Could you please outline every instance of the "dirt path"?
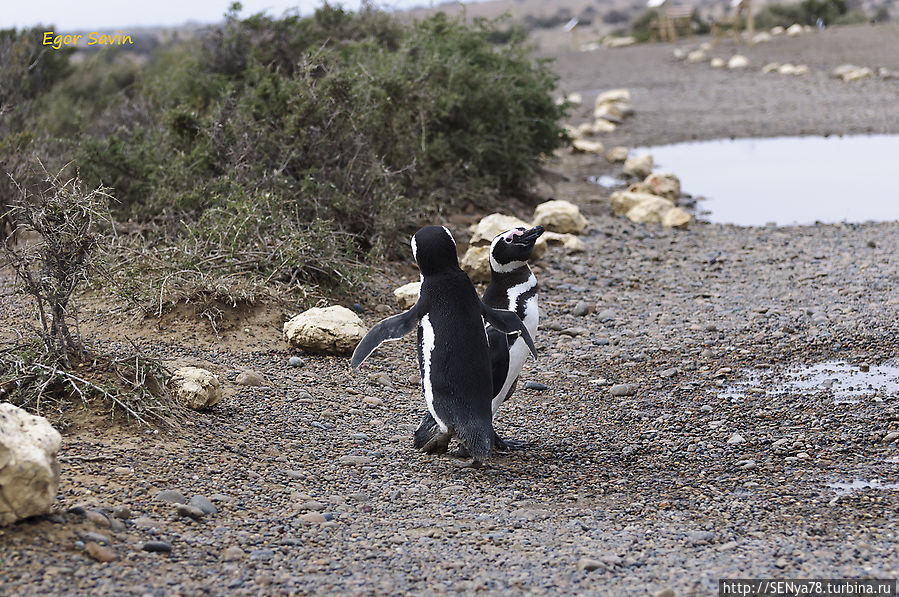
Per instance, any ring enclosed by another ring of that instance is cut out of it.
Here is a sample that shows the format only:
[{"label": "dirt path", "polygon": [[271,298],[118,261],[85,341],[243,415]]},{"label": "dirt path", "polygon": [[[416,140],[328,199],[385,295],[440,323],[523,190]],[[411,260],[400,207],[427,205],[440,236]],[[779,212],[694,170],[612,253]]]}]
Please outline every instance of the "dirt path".
[{"label": "dirt path", "polygon": [[[231,594],[442,594],[641,595],[671,587],[680,595],[713,594],[722,577],[899,577],[895,543],[899,447],[880,441],[899,426],[896,393],[870,393],[855,403],[837,403],[826,388],[803,394],[781,386],[787,369],[839,358],[858,365],[898,364],[899,223],[755,229],[698,224],[683,232],[640,226],[612,216],[602,191],[583,178],[609,167],[585,157],[570,156],[551,166],[568,178],[541,193],[578,202],[590,219],[585,255],[569,257],[551,251],[538,266],[543,314],[537,341],[541,359],[528,365],[523,379],[547,384],[547,391],[520,389],[496,422],[500,435],[527,442],[525,447],[481,470],[461,469],[453,458],[420,456],[411,449],[411,433],[422,410],[411,340],[390,345],[352,374],[345,358],[304,357],[304,367],[290,368],[275,315],[256,321],[240,349],[241,327],[229,331],[228,349],[172,337],[187,325],[164,322],[142,345],[174,361],[204,363],[227,379],[226,399],[173,437],[112,427],[98,434],[76,424],[66,434],[57,514],[2,530],[2,594],[160,595]],[[637,114],[607,141],[626,145],[745,135],[899,132],[897,81],[866,80],[852,86],[815,73],[804,80],[671,62],[671,47],[657,45],[561,57],[558,64],[567,91],[630,87]],[[897,57],[873,36],[895,41],[896,28],[854,28],[776,42],[748,53],[755,63],[792,48],[815,69],[846,61],[873,65]],[[209,498],[219,510],[197,521],[179,516],[156,494],[172,489]],[[360,297],[371,325],[377,303],[394,306],[390,289],[415,277],[386,275],[372,296]],[[108,541],[121,559],[101,565],[82,553],[83,541]],[[257,369],[270,380],[264,387],[238,387],[234,379],[243,369]],[[111,528],[76,508],[126,515]],[[875,479],[875,487],[846,492],[836,484]],[[171,553],[144,552],[146,541],[163,541]],[[579,300],[596,307],[587,317],[571,314]],[[630,396],[611,396],[613,384],[632,384]],[[744,379],[740,392],[724,391]]]}]

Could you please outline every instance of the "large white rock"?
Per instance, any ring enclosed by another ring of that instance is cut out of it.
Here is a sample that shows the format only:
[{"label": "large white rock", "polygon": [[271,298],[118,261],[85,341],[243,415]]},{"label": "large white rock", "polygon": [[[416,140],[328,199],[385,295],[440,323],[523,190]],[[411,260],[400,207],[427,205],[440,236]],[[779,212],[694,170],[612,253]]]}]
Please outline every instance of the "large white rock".
[{"label": "large white rock", "polygon": [[610,204],[615,215],[623,215],[629,212],[635,206],[647,201],[652,201],[658,198],[657,196],[649,193],[642,192],[620,191],[616,191],[610,194]]},{"label": "large white rock", "polygon": [[781,68],[781,64],[776,62],[772,62],[766,64],[762,66],[761,71],[763,74],[767,74],[771,72],[777,71]]},{"label": "large white rock", "polygon": [[617,128],[615,124],[603,118],[599,118],[594,121],[593,126],[593,134],[605,134],[609,133],[614,132]]},{"label": "large white rock", "polygon": [[677,228],[686,228],[689,224],[691,220],[691,216],[682,209],[677,207],[674,207],[663,214],[661,222],[662,222],[663,226]]},{"label": "large white rock", "polygon": [[[499,213],[493,213],[483,218],[473,227],[470,245],[490,245],[496,236],[513,228],[522,227],[528,229],[532,227],[530,224],[518,218]],[[538,259],[545,253],[546,247],[546,241],[542,236],[536,240],[532,255],[532,259]]]},{"label": "large white rock", "polygon": [[631,95],[629,90],[624,88],[617,88],[619,89],[614,89],[603,92],[598,95],[595,101],[595,108],[597,108],[603,104],[619,102],[631,102]]},{"label": "large white rock", "polygon": [[766,32],[760,32],[755,34],[752,40],[754,44],[769,43],[772,39],[771,33]]},{"label": "large white rock", "polygon": [[804,30],[802,26],[798,24],[794,24],[785,30],[788,37],[796,37],[803,33]]},{"label": "large white rock", "polygon": [[471,245],[462,258],[460,264],[462,268],[474,282],[485,282],[490,280],[491,276],[491,270],[489,260],[489,245],[475,246]]},{"label": "large white rock", "polygon": [[710,61],[711,68],[719,69],[724,68],[725,64],[724,60],[719,57],[713,57]]},{"label": "large white rock", "polygon": [[9,403],[0,403],[0,526],[8,525],[22,519],[48,512],[55,500],[59,482],[59,467],[57,456],[61,442],[61,436],[44,417],[32,415]]},{"label": "large white rock", "polygon": [[283,325],[283,332],[286,340],[290,346],[314,353],[331,354],[348,354],[352,352],[367,332],[360,318],[352,311],[340,305],[323,308],[312,308],[292,318]]},{"label": "large white rock", "polygon": [[579,208],[574,204],[564,200],[551,200],[537,206],[534,215],[534,225],[541,225],[550,232],[578,234],[587,228],[587,220],[580,213]]},{"label": "large white rock", "polygon": [[626,175],[643,179],[651,173],[653,165],[653,159],[650,153],[644,153],[637,156],[627,159],[624,164],[623,170]]},{"label": "large white rock", "polygon": [[216,375],[205,369],[187,366],[174,371],[171,381],[174,395],[180,403],[189,408],[199,410],[213,406],[222,399],[222,389],[220,380]]},{"label": "large white rock", "polygon": [[608,150],[605,155],[606,159],[610,162],[615,163],[622,162],[626,161],[628,157],[629,151],[626,147],[622,146],[615,146]]},{"label": "large white rock", "polygon": [[739,54],[733,56],[728,60],[727,64],[727,68],[733,70],[738,69],[742,69],[747,68],[750,64],[749,60],[746,56]]},{"label": "large white rock", "polygon": [[707,55],[705,51],[701,50],[693,50],[687,54],[686,59],[687,63],[694,63],[705,62],[707,59]]},{"label": "large white rock", "polygon": [[609,102],[600,104],[595,107],[593,115],[595,119],[610,117],[613,119],[620,119],[624,117],[624,114],[618,102]]},{"label": "large white rock", "polygon": [[409,309],[416,304],[419,298],[421,283],[420,281],[416,281],[404,285],[394,290],[394,295],[400,308],[405,309]]},{"label": "large white rock", "polygon": [[675,174],[668,172],[664,173],[655,173],[651,174],[645,178],[644,182],[649,188],[652,194],[664,197],[675,201],[680,194],[681,186],[679,178]]},{"label": "large white rock", "polygon": [[598,141],[593,141],[579,138],[572,142],[572,148],[575,152],[588,153],[603,153],[604,149],[604,145]]},{"label": "large white rock", "polygon": [[608,48],[618,48],[630,46],[636,44],[636,38],[629,36],[622,37],[608,37],[603,40],[603,45]]},{"label": "large white rock", "polygon": [[633,207],[625,214],[628,219],[636,223],[661,223],[663,215],[670,210],[674,208],[674,203],[667,199],[655,196],[651,196],[652,198],[641,202]]},{"label": "large white rock", "polygon": [[565,252],[569,254],[584,252],[586,249],[586,245],[581,239],[574,235],[570,234],[564,234],[552,232],[546,232],[542,235],[544,236],[548,245],[561,245]]},{"label": "large white rock", "polygon": [[774,26],[770,31],[771,36],[775,36],[783,34],[785,30],[784,27],[780,26]]}]

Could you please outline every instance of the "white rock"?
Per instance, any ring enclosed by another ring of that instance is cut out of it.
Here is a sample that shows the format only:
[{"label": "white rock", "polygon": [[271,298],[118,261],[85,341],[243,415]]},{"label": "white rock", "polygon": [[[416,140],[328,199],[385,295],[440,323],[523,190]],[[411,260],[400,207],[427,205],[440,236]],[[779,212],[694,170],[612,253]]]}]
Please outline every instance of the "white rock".
[{"label": "white rock", "polygon": [[738,433],[734,433],[727,441],[728,444],[733,445],[740,444],[745,442],[745,438]]},{"label": "white rock", "polygon": [[576,236],[571,234],[565,234],[553,232],[545,232],[542,236],[545,238],[548,245],[561,245],[564,250],[569,254],[583,252],[586,250],[586,246],[584,242]]},{"label": "white rock", "polygon": [[756,44],[765,43],[772,41],[772,34],[765,32],[760,32],[755,34],[752,41]]},{"label": "white rock", "polygon": [[582,133],[577,128],[570,124],[562,124],[562,127],[570,138],[574,140],[583,137]]},{"label": "white rock", "polygon": [[686,228],[689,224],[691,220],[691,216],[682,209],[677,207],[674,207],[663,214],[661,222],[663,226],[674,228]]},{"label": "white rock", "polygon": [[553,200],[538,205],[534,214],[533,225],[542,225],[548,231],[560,233],[567,233],[580,234],[587,226],[587,220],[581,215],[578,207],[572,203],[562,200]]},{"label": "white rock", "polygon": [[673,51],[673,57],[678,60],[681,60],[685,58],[687,54],[687,49],[683,48],[678,47],[680,48],[675,48]]},{"label": "white rock", "polygon": [[761,73],[766,74],[779,70],[781,66],[779,63],[775,62],[765,64],[761,69]]},{"label": "white rock", "polygon": [[470,246],[462,258],[460,264],[462,268],[474,282],[485,282],[490,280],[491,276],[491,270],[489,260],[489,245],[483,245],[479,246]]},{"label": "white rock", "polygon": [[[530,224],[516,217],[498,213],[493,213],[483,218],[475,225],[471,227],[472,237],[470,241],[470,245],[490,245],[496,236],[513,228],[522,227],[528,229],[532,227]],[[531,259],[538,259],[545,253],[546,247],[546,240],[541,236],[537,240],[534,246]]]},{"label": "white rock", "polygon": [[831,76],[837,78],[842,78],[848,74],[860,68],[858,66],[851,64],[843,64],[834,68],[831,72]]},{"label": "white rock", "polygon": [[367,332],[361,320],[356,313],[342,306],[331,306],[324,308],[312,308],[292,318],[283,325],[283,332],[286,340],[290,346],[315,353],[334,354],[348,354],[352,352]]},{"label": "white rock", "polygon": [[605,134],[609,133],[614,132],[617,128],[615,124],[604,119],[600,118],[595,120],[593,124],[593,134]]},{"label": "white rock", "polygon": [[810,67],[805,64],[796,65],[792,74],[795,76],[799,76],[807,74],[810,72]]},{"label": "white rock", "polygon": [[607,151],[605,155],[606,159],[610,162],[614,163],[623,162],[627,160],[629,151],[626,147],[620,146],[616,146]]},{"label": "white rock", "polygon": [[61,442],[61,436],[45,418],[33,415],[9,403],[0,403],[0,526],[8,525],[28,517],[48,513],[55,499],[59,483],[59,467],[57,456]]},{"label": "white rock", "polygon": [[803,27],[798,24],[794,24],[785,30],[788,37],[796,37],[803,33]]},{"label": "white rock", "polygon": [[698,49],[704,52],[709,52],[712,48],[712,44],[709,42],[704,42],[699,45]]},{"label": "white rock", "polygon": [[394,290],[394,295],[400,308],[405,309],[409,309],[415,305],[419,298],[421,282],[419,281],[415,281],[404,285]]},{"label": "white rock", "polygon": [[674,208],[674,203],[670,200],[661,197],[653,196],[649,196],[652,198],[642,201],[633,207],[624,215],[630,220],[635,223],[661,223],[663,214]]},{"label": "white rock", "polygon": [[617,48],[630,46],[636,44],[636,38],[629,36],[623,37],[608,37],[603,40],[603,45],[607,48]]},{"label": "white rock", "polygon": [[702,50],[693,50],[687,54],[686,59],[687,63],[693,63],[706,62],[707,58],[706,52]]},{"label": "white rock", "polygon": [[582,95],[579,93],[572,93],[565,98],[567,102],[573,105],[578,106],[582,105],[583,101]]},{"label": "white rock", "polygon": [[619,88],[617,89],[608,90],[599,94],[595,101],[595,107],[599,107],[603,104],[621,102],[631,102],[631,95],[629,90],[624,88]]},{"label": "white rock", "polygon": [[587,153],[603,153],[605,148],[601,142],[588,140],[579,138],[574,140],[571,145],[573,150],[576,152]]},{"label": "white rock", "polygon": [[610,204],[615,215],[624,215],[635,206],[647,201],[651,201],[658,198],[657,196],[649,193],[626,191],[616,191],[610,194]]},{"label": "white rock", "polygon": [[784,33],[785,29],[781,26],[774,26],[770,31],[770,35],[775,36],[781,35]]},{"label": "white rock", "polygon": [[715,57],[711,59],[710,63],[710,67],[712,68],[721,69],[719,68],[724,68],[725,64],[725,63],[723,59],[718,57]]},{"label": "white rock", "polygon": [[189,408],[198,410],[214,406],[222,399],[222,388],[219,378],[208,370],[195,367],[184,367],[175,371],[171,379],[174,394],[180,403]]},{"label": "white rock", "polygon": [[623,170],[626,175],[643,179],[651,173],[653,165],[653,159],[650,153],[644,153],[637,156],[630,158],[625,161]]},{"label": "white rock", "polygon": [[652,173],[645,178],[644,182],[649,188],[652,194],[664,197],[675,201],[681,192],[681,184],[679,179],[675,174],[668,172]]},{"label": "white rock", "polygon": [[594,128],[592,123],[581,123],[576,127],[577,137],[579,138],[588,136],[592,136],[594,133]]},{"label": "white rock", "polygon": [[732,70],[737,69],[742,69],[748,67],[750,63],[747,57],[740,54],[738,54],[733,56],[729,59],[727,64],[727,68]]},{"label": "white rock", "polygon": [[609,115],[614,119],[621,119],[624,115],[620,107],[621,104],[617,102],[606,102],[595,106],[593,115],[595,119],[604,118]]},{"label": "white rock", "polygon": [[868,67],[861,67],[842,76],[843,81],[854,81],[872,77],[874,73],[872,69]]}]

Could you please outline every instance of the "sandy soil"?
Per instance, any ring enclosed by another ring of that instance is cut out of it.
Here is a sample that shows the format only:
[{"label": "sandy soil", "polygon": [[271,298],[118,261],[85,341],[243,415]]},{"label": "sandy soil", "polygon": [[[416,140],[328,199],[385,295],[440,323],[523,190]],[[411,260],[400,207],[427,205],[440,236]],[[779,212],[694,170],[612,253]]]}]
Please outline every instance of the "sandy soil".
[{"label": "sandy soil", "polygon": [[[225,380],[226,398],[173,435],[105,424],[71,415],[62,450],[62,481],[54,514],[1,530],[2,594],[192,595],[199,594],[441,594],[640,595],[670,589],[679,595],[712,595],[723,577],[899,577],[895,546],[899,447],[881,440],[899,427],[896,392],[869,391],[856,402],[839,403],[824,386],[803,394],[782,384],[792,367],[839,359],[862,369],[898,363],[899,223],[748,228],[697,223],[684,232],[636,225],[610,214],[604,189],[585,182],[586,175],[617,171],[601,158],[567,155],[546,167],[555,174],[537,192],[577,202],[590,219],[584,255],[566,256],[552,250],[535,267],[541,286],[540,360],[527,364],[523,380],[546,384],[547,390],[520,389],[496,421],[500,435],[525,442],[524,447],[480,470],[460,468],[458,459],[420,455],[411,449],[411,433],[422,411],[411,339],[392,344],[352,373],[345,358],[302,355],[304,366],[290,368],[279,328],[286,314],[274,308],[248,322],[235,318],[219,341],[188,315],[141,323],[95,304],[86,315],[86,329],[116,342],[127,329],[146,350],[174,362],[207,365]],[[557,64],[565,91],[585,93],[584,120],[598,90],[630,87],[636,114],[604,142],[630,146],[709,138],[798,134],[899,133],[899,82],[875,79],[850,84],[827,78],[828,69],[845,62],[899,69],[896,27],[858,27],[817,33],[743,50],[756,67],[768,61],[806,62],[814,71],[804,79],[675,63],[670,44],[560,55]],[[416,277],[408,267],[390,266],[359,299],[367,325],[379,320],[378,304],[397,312],[390,290]],[[179,516],[160,490],[208,497],[218,510],[197,520]],[[97,563],[82,550],[87,542],[107,542],[119,560]],[[266,386],[236,386],[237,374],[248,368],[265,374]],[[9,318],[21,316],[21,307],[5,298],[0,305]],[[171,552],[145,552],[147,541],[164,542]],[[854,492],[841,487],[858,479],[871,484]],[[592,308],[586,317],[572,314],[580,301]],[[712,54],[726,58],[737,49],[725,44]],[[610,393],[615,384],[631,384],[623,397]]]}]

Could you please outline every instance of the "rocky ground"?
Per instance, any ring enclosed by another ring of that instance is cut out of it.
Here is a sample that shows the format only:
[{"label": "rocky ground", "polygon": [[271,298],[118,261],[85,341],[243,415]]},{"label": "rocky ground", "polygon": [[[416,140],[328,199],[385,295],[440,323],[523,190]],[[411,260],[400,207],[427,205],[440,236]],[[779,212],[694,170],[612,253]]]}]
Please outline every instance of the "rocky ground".
[{"label": "rocky ground", "polygon": [[[528,364],[518,391],[496,420],[499,435],[525,442],[524,447],[476,471],[449,457],[427,457],[411,450],[411,433],[422,410],[411,339],[388,345],[353,373],[346,358],[291,355],[280,338],[280,312],[234,326],[220,343],[196,322],[193,339],[182,334],[192,323],[171,318],[146,324],[138,344],[172,362],[210,367],[225,379],[226,397],[173,435],[114,425],[101,418],[74,417],[64,435],[59,501],[53,515],[0,530],[0,594],[437,594],[460,593],[573,595],[714,594],[722,577],[899,577],[896,553],[899,462],[897,392],[872,390],[853,402],[841,402],[826,385],[802,393],[782,385],[787,372],[797,366],[842,359],[861,369],[898,364],[899,222],[751,228],[695,223],[686,231],[639,225],[611,215],[605,189],[586,183],[585,176],[617,171],[600,157],[566,155],[549,166],[540,194],[575,201],[590,219],[586,253],[569,257],[552,248],[535,267],[541,286],[540,360]],[[899,82],[872,78],[851,84],[826,77],[828,69],[845,62],[897,69],[896,27],[860,27],[821,32],[745,50],[724,43],[720,55],[742,51],[757,65],[799,53],[814,70],[803,78],[730,71],[673,61],[671,45],[660,44],[558,56],[564,90],[585,95],[584,120],[598,90],[629,86],[636,114],[603,142],[630,146],[708,138],[794,134],[899,133]],[[391,267],[360,300],[367,325],[396,310],[390,290],[417,277],[411,268]],[[107,309],[83,324],[99,336],[125,315]],[[247,368],[262,372],[264,386],[237,386],[236,377]],[[217,511],[205,514],[173,504],[197,496],[194,503]],[[20,312],[7,295],[0,304],[6,317]],[[838,484],[857,480],[871,484],[854,492]],[[545,385],[546,389],[524,389],[524,380]],[[302,366],[289,366],[289,356],[301,356]]]}]

